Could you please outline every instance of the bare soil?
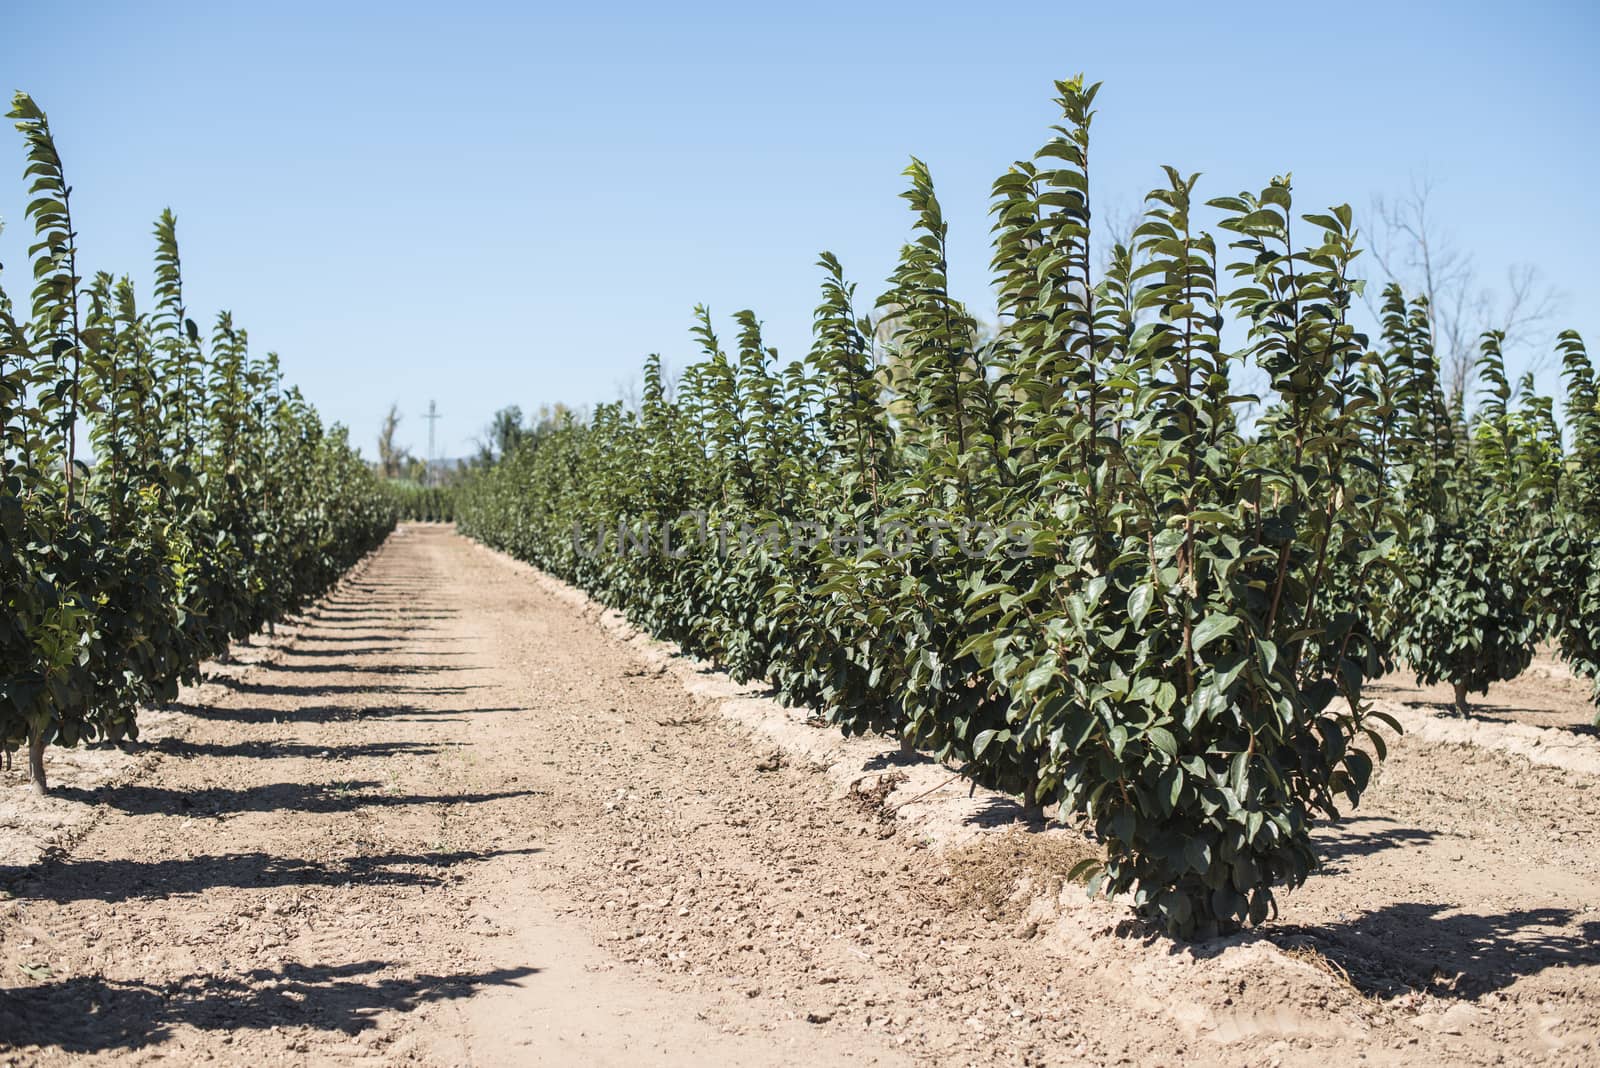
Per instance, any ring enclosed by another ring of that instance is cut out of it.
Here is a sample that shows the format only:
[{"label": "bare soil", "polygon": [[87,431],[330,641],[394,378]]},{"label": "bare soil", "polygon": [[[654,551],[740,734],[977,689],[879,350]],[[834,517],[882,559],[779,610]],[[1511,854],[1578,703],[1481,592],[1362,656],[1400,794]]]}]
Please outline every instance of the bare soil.
[{"label": "bare soil", "polygon": [[[407,525],[309,618],[248,652],[154,724],[148,748],[52,754],[57,796],[35,803],[12,773],[0,804],[0,1053],[13,1063],[486,1064],[1092,1064],[1597,1063],[1600,1042],[1600,776],[1500,751],[1490,734],[1469,745],[1400,737],[1359,811],[1318,833],[1328,870],[1282,902],[1282,916],[1258,932],[1191,946],[1144,931],[1120,902],[1090,901],[1060,877],[1092,845],[1068,830],[1044,831],[983,795],[896,810],[925,764],[853,772],[831,734],[703,672],[631,640],[550,580],[436,526]],[[1563,703],[1546,725],[1556,730],[1579,709]]]},{"label": "bare soil", "polygon": [[[1576,678],[1550,649],[1542,649],[1527,670],[1515,680],[1491,684],[1487,694],[1470,694],[1466,718],[1495,723],[1517,723],[1565,732],[1592,739],[1600,739],[1591,682]],[[1370,685],[1371,696],[1442,715],[1455,715],[1453,690],[1448,683],[1421,686],[1410,672],[1400,670]]]}]

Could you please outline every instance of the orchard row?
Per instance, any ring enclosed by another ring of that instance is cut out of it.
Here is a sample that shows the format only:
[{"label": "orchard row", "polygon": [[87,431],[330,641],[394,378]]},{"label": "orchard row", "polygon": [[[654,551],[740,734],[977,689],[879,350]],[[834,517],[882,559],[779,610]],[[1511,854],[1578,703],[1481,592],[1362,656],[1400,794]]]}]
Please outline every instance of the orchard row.
[{"label": "orchard row", "polygon": [[165,211],[155,226],[155,289],[152,307],[142,308],[129,277],[81,276],[67,180],[45,114],[20,92],[10,113],[26,141],[32,289],[25,309],[0,290],[0,592],[0,740],[8,752],[26,745],[35,787],[44,791],[44,747],[135,737],[139,708],[172,700],[180,683],[196,680],[200,663],[307,605],[393,529],[396,508],[338,427],[327,427],[297,390],[283,386],[276,355],[252,355],[246,332],[221,312],[206,337],[185,304],[173,215]]},{"label": "orchard row", "polygon": [[[819,711],[848,733],[885,732],[961,766],[973,777],[1081,819],[1106,846],[1093,886],[1131,894],[1145,913],[1185,937],[1233,929],[1271,914],[1274,888],[1299,884],[1315,866],[1309,827],[1366,788],[1391,723],[1363,700],[1363,685],[1402,658],[1421,674],[1475,690],[1521,671],[1538,639],[1552,636],[1577,671],[1594,676],[1599,622],[1600,422],[1591,367],[1576,336],[1561,340],[1570,394],[1565,448],[1549,401],[1507,383],[1497,335],[1482,338],[1483,401],[1470,420],[1441,387],[1426,304],[1388,288],[1376,340],[1356,328],[1358,235],[1348,206],[1302,214],[1287,179],[1197,204],[1197,178],[1168,169],[1136,229],[1101,262],[1091,239],[1089,139],[1096,85],[1058,83],[1061,123],[1032,159],[1016,163],[993,185],[993,268],[1000,326],[988,331],[948,292],[945,223],[926,168],[915,160],[907,172],[915,229],[884,294],[866,308],[828,253],[811,352],[782,365],[747,311],[727,347],[702,309],[695,331],[704,356],[671,385],[652,356],[639,406],[609,405],[535,433],[457,493],[461,529],[586,589],[653,632]],[[828,530],[1027,530],[1027,551],[953,552],[950,539],[734,539],[706,537],[703,531],[791,529],[800,523]],[[1269,383],[1259,399],[1237,393],[1247,364]],[[1221,217],[1216,234],[1193,222],[1201,210]],[[655,531],[647,552],[629,530]]]}]

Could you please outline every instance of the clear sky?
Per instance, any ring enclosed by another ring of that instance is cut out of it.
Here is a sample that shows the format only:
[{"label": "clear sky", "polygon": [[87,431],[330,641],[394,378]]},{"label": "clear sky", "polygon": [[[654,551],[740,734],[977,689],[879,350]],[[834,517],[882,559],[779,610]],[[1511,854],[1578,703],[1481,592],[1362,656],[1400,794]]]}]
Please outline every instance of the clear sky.
[{"label": "clear sky", "polygon": [[[392,400],[406,413],[399,440],[423,452],[427,401],[438,400],[441,455],[465,454],[498,406],[614,399],[652,350],[680,368],[695,356],[687,330],[696,301],[722,316],[754,307],[785,358],[808,346],[819,250],[833,249],[870,300],[890,270],[911,218],[897,197],[909,154],[929,162],[952,230],[954,286],[981,315],[988,308],[988,185],[1013,160],[1031,155],[1055,119],[1051,80],[1082,71],[1103,83],[1092,153],[1093,193],[1102,212],[1129,213],[1169,164],[1202,173],[1205,196],[1231,194],[1292,170],[1303,211],[1405,191],[1416,175],[1432,178],[1438,223],[1492,283],[1512,264],[1533,264],[1562,294],[1554,326],[1578,327],[1600,356],[1600,196],[1593,189],[1600,162],[1600,17],[1590,3],[1086,4],[543,4],[435,3],[11,3],[0,6],[0,82],[30,91],[50,115],[71,181],[86,265],[149,277],[152,219],[168,204],[177,212],[191,310],[231,309],[257,348],[279,350],[290,378],[371,455],[379,419]],[[20,137],[0,135],[0,256],[13,294],[26,295]]]}]

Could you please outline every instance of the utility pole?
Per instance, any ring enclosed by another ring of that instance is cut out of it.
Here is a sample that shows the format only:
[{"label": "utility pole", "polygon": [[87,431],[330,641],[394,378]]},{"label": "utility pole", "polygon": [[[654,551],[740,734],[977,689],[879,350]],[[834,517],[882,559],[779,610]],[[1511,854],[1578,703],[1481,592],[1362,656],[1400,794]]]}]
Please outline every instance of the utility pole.
[{"label": "utility pole", "polygon": [[432,486],[436,484],[434,467],[435,453],[435,425],[440,416],[437,410],[435,401],[430,400],[428,411],[424,418],[429,422],[427,455],[425,465],[425,485]]}]

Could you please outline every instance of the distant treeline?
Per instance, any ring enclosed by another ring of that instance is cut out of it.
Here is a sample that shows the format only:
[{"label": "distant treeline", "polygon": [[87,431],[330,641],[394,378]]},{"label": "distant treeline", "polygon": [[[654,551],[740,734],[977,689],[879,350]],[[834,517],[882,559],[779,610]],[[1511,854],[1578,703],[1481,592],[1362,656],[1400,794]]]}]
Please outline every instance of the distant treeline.
[{"label": "distant treeline", "polygon": [[455,517],[455,492],[453,487],[428,487],[404,480],[389,480],[382,484],[394,503],[399,518],[403,520],[435,522],[453,522]]}]

